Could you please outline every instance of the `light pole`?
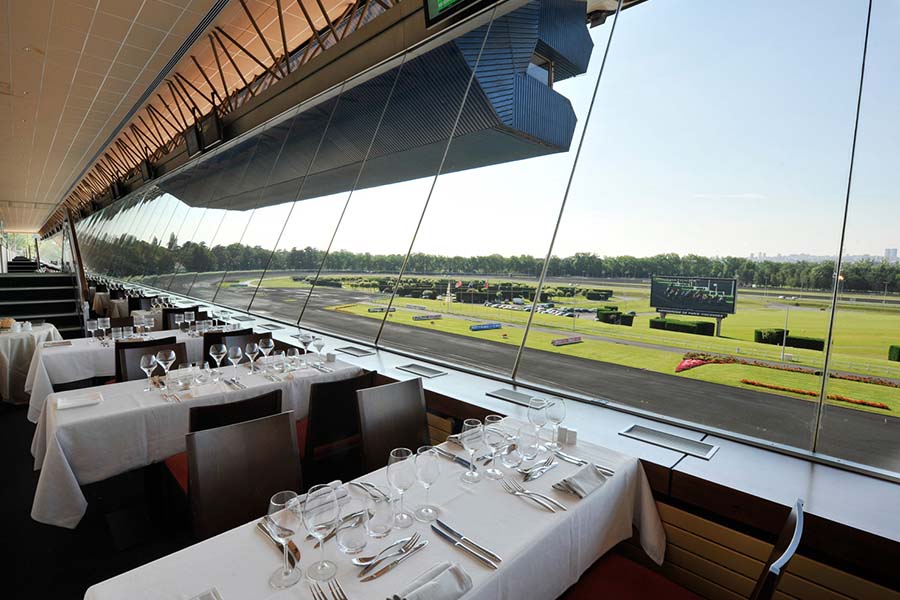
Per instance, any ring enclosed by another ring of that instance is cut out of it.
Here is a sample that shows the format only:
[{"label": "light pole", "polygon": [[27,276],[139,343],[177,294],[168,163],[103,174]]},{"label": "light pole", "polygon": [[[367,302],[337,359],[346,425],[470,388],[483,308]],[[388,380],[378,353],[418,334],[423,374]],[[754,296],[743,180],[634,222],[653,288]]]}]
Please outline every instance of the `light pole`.
[{"label": "light pole", "polygon": [[786,302],[786,309],[785,322],[783,332],[783,340],[781,358],[781,362],[785,362],[786,340],[788,333],[788,323],[790,304]]}]

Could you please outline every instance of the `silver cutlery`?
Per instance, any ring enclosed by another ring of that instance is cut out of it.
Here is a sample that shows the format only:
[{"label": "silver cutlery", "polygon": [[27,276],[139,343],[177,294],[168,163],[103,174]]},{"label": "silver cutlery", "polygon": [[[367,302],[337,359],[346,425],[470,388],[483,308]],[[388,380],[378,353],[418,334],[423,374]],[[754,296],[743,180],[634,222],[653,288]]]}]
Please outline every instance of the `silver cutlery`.
[{"label": "silver cutlery", "polygon": [[526,475],[532,471],[548,466],[553,462],[553,456],[548,456],[546,460],[541,463],[538,463],[529,467],[520,467],[515,470],[521,474]]},{"label": "silver cutlery", "polygon": [[[362,517],[364,510],[360,510],[349,514],[341,518],[337,526],[327,535],[320,542],[317,538],[314,547],[318,548],[320,544],[328,541],[336,536],[337,532],[341,529],[349,527],[353,527],[359,524],[359,519]],[[308,534],[306,539],[311,539],[315,536]]]},{"label": "silver cutlery", "polygon": [[369,482],[361,481],[352,481],[349,485],[359,488],[369,494],[373,499],[380,500],[390,500],[390,496],[376,485]]},{"label": "silver cutlery", "polygon": [[378,571],[360,580],[363,582],[371,581],[385,574],[397,566],[402,562],[420,550],[428,545],[428,540],[422,540],[420,543]]},{"label": "silver cutlery", "polygon": [[399,547],[387,553],[382,553],[369,563],[359,572],[358,577],[363,577],[369,573],[386,560],[396,556],[400,556],[408,552],[417,545],[422,536],[417,532],[410,537],[406,542]]},{"label": "silver cutlery", "polygon": [[[273,543],[280,552],[283,552],[284,544],[265,524],[263,521],[257,522],[258,529]],[[293,541],[288,540],[287,544],[288,548],[288,560],[291,567],[295,567],[299,561],[302,553]]]},{"label": "silver cutlery", "polygon": [[355,566],[366,567],[386,553],[400,545],[404,545],[411,541],[413,536],[408,536],[410,537],[403,538],[391,544],[375,555],[363,557],[356,557],[351,561]]},{"label": "silver cutlery", "polygon": [[445,450],[436,446],[435,445],[434,449],[438,454],[444,458],[452,461],[472,471],[473,467],[467,459],[460,457]]},{"label": "silver cutlery", "polygon": [[318,583],[310,583],[309,588],[314,600],[329,600],[321,588]]},{"label": "silver cutlery", "polygon": [[575,496],[580,499],[582,497],[564,480],[553,484],[552,487],[558,491],[569,494]]},{"label": "silver cutlery", "polygon": [[512,479],[508,479],[509,484],[518,491],[532,495],[543,499],[564,511],[568,511],[564,505],[553,498],[545,495],[541,493],[528,490],[520,484]]},{"label": "silver cutlery", "polygon": [[501,562],[502,558],[495,553],[477,543],[451,527],[440,519],[436,519],[436,523],[443,529],[461,541],[469,544],[490,558],[497,562]]},{"label": "silver cutlery", "polygon": [[349,600],[346,594],[336,579],[333,579],[328,582],[328,587],[334,599],[335,600]]},{"label": "silver cutlery", "polygon": [[461,541],[456,539],[447,533],[432,524],[431,529],[443,539],[452,545],[462,550],[479,561],[483,564],[495,570],[499,568],[497,564],[474,549],[467,546]]},{"label": "silver cutlery", "polygon": [[228,381],[238,388],[239,390],[243,390],[247,389],[247,386],[241,383],[236,379],[235,378],[231,378],[226,381]]},{"label": "silver cutlery", "polygon": [[549,465],[534,470],[525,475],[523,479],[526,482],[534,480],[542,476],[547,472],[557,467],[559,463],[554,462]]},{"label": "silver cutlery", "polygon": [[[562,460],[578,466],[584,466],[592,463],[588,461],[568,454],[558,450],[554,454]],[[602,474],[606,476],[612,476],[616,473],[614,469],[595,463],[593,463],[594,468]]]},{"label": "silver cutlery", "polygon": [[516,489],[510,486],[509,482],[505,478],[500,480],[501,485],[506,492],[512,495],[533,501],[544,508],[554,513],[557,511],[555,509],[551,504],[536,496],[522,492],[517,491]]}]

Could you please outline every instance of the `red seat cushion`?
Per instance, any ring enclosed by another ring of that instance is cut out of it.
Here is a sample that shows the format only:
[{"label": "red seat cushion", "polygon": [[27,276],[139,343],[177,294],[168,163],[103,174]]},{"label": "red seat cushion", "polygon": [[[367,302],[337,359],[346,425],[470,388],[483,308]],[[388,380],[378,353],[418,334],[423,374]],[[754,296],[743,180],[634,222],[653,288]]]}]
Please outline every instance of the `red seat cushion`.
[{"label": "red seat cushion", "polygon": [[186,451],[169,457],[165,459],[164,463],[171,474],[186,495],[188,492],[188,459]]},{"label": "red seat cushion", "polygon": [[602,557],[589,568],[578,581],[561,596],[559,600],[657,600],[700,600],[700,597],[669,580],[660,574],[622,556],[611,553]]}]

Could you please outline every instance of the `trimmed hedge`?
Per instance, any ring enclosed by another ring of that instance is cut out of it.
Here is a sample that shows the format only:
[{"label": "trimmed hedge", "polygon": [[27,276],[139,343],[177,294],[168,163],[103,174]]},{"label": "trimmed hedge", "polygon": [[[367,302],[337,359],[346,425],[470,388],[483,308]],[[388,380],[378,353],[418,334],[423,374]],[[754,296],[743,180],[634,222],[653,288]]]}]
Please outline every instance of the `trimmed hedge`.
[{"label": "trimmed hedge", "polygon": [[715,336],[715,323],[706,321],[690,321],[678,320],[667,318],[665,319],[657,317],[649,319],[650,328],[694,334],[698,335]]},{"label": "trimmed hedge", "polygon": [[900,345],[891,345],[889,348],[888,360],[892,361],[896,361],[900,362]]},{"label": "trimmed hedge", "polygon": [[632,326],[635,314],[624,314],[619,311],[612,311],[605,308],[598,308],[596,311],[596,320],[602,322],[615,325]]},{"label": "trimmed hedge", "polygon": [[590,289],[585,292],[586,299],[591,300],[595,300],[604,301],[609,299],[613,294],[613,290]]},{"label": "trimmed hedge", "polygon": [[820,351],[823,351],[825,347],[825,339],[799,336],[794,336],[788,335],[784,344],[790,347],[808,349]]},{"label": "trimmed hedge", "polygon": [[777,345],[782,345],[784,342],[784,336],[789,334],[788,330],[777,328],[771,328],[769,329],[758,329],[754,330],[754,342]]}]

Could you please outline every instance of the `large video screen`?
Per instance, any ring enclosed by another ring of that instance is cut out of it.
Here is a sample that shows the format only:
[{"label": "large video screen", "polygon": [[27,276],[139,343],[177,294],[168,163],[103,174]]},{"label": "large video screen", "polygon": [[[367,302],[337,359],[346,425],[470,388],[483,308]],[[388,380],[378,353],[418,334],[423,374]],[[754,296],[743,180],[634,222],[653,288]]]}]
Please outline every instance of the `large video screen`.
[{"label": "large video screen", "polygon": [[737,287],[737,280],[733,278],[678,277],[652,277],[651,282],[650,305],[657,310],[668,309],[672,312],[693,313],[720,313],[735,314]]},{"label": "large video screen", "polygon": [[492,0],[425,0],[425,11],[426,27],[430,27],[443,20],[453,15],[457,15],[463,12],[470,12],[478,8],[491,4]]}]

